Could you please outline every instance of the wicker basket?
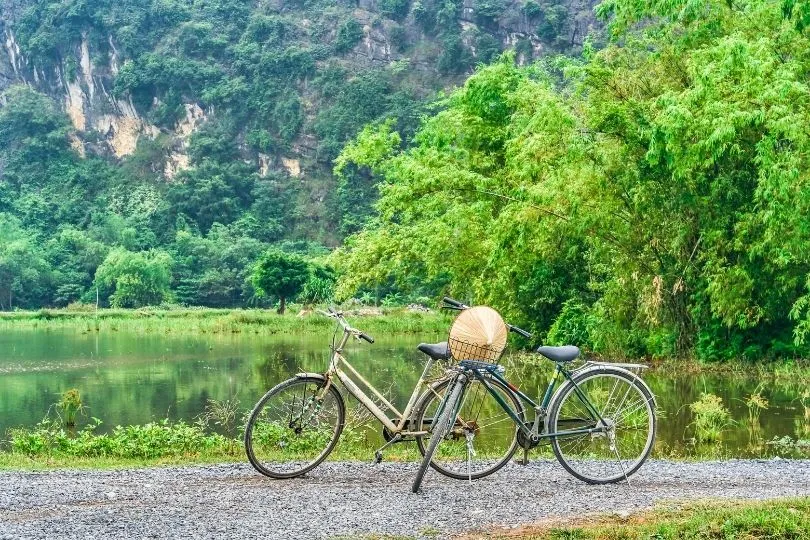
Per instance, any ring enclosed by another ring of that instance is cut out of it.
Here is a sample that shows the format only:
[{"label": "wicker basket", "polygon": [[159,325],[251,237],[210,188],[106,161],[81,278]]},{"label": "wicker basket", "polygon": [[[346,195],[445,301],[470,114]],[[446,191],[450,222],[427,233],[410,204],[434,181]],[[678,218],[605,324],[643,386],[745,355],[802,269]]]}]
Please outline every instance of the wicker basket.
[{"label": "wicker basket", "polygon": [[504,347],[498,347],[475,344],[452,338],[450,338],[448,342],[452,357],[455,361],[471,360],[489,363],[497,363],[504,351]]}]

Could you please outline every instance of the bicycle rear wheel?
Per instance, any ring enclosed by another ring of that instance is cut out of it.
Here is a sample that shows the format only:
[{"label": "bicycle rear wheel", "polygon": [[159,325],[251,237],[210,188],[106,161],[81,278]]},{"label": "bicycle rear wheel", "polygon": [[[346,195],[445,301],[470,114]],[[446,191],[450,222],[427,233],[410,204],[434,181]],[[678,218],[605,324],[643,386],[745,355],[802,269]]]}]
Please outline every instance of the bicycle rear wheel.
[{"label": "bicycle rear wheel", "polygon": [[[416,421],[419,431],[429,431],[428,435],[417,437],[417,445],[422,455],[427,455],[427,449],[434,439],[440,438],[441,442],[430,463],[435,470],[446,476],[457,479],[479,479],[494,473],[510,461],[517,448],[517,425],[479,379],[468,379],[464,386],[455,421],[447,423],[450,433],[439,434],[432,423],[439,410],[450,381],[443,382],[429,390],[418,409]],[[487,376],[487,381],[495,393],[508,404],[523,421],[524,411],[521,402],[510,389],[497,380]]]},{"label": "bicycle rear wheel", "polygon": [[[604,432],[552,437],[551,442],[553,450],[558,460],[566,470],[579,479],[591,484],[607,484],[624,480],[638,470],[648,457],[654,444],[656,428],[655,402],[651,391],[638,377],[622,369],[603,367],[586,371],[576,376],[561,388],[550,409],[548,427],[550,434],[566,430],[603,427]],[[592,415],[577,391],[577,386],[600,414],[604,423]]]},{"label": "bicycle rear wheel", "polygon": [[261,473],[272,478],[283,479],[293,478],[304,474],[318,465],[330,454],[337,442],[344,426],[345,416],[345,405],[342,397],[333,384],[324,392],[326,381],[323,377],[294,377],[281,383],[266,393],[256,405],[249,418],[245,432],[245,449],[251,464]]}]

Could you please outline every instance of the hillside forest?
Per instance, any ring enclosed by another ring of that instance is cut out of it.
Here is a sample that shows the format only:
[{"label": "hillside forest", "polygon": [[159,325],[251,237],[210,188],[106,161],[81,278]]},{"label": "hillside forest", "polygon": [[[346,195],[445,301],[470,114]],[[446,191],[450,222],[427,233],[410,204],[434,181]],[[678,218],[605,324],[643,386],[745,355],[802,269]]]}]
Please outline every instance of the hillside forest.
[{"label": "hillside forest", "polygon": [[[443,294],[492,305],[548,343],[573,342],[600,353],[623,357],[672,356],[709,360],[806,356],[810,329],[810,113],[810,2],[790,0],[636,2],[607,0],[599,4],[476,1],[262,2],[250,5],[230,0],[5,1],[2,12],[7,54],[0,126],[0,309],[59,307],[91,302],[120,307],[176,304],[226,307],[275,305],[280,302],[434,303]],[[293,263],[298,286],[282,294],[268,284],[276,269]]]}]

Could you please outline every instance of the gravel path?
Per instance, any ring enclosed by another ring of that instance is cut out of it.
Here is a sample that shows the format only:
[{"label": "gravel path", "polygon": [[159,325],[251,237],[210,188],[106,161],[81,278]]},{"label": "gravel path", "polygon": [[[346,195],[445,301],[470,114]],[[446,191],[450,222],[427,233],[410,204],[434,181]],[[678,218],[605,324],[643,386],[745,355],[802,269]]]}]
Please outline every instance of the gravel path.
[{"label": "gravel path", "polygon": [[263,478],[246,465],[240,464],[113,471],[58,471],[39,473],[0,473],[0,538],[326,538],[338,535],[391,534],[420,536],[438,530],[443,538],[451,533],[500,526],[508,527],[585,512],[619,512],[640,510],[665,499],[688,499],[712,497],[757,498],[810,495],[810,460],[736,460],[720,462],[684,463],[651,460],[632,479],[632,485],[589,486],[570,477],[555,461],[533,461],[526,467],[512,464],[489,478],[470,484],[445,478],[432,471],[426,477],[423,494],[413,495],[409,489],[417,464],[326,463],[304,478],[279,482]]}]

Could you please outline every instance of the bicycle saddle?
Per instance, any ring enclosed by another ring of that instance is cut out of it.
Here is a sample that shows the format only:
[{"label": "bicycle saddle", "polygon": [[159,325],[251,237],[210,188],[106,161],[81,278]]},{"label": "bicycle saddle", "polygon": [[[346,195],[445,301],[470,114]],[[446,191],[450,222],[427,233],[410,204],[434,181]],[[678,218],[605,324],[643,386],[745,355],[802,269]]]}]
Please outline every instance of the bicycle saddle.
[{"label": "bicycle saddle", "polygon": [[450,353],[447,341],[439,343],[431,344],[422,343],[418,345],[417,349],[435,360],[444,360],[450,358]]},{"label": "bicycle saddle", "polygon": [[541,346],[535,351],[549,359],[556,362],[570,362],[579,357],[580,351],[578,347],[569,345],[556,347],[550,346]]}]

